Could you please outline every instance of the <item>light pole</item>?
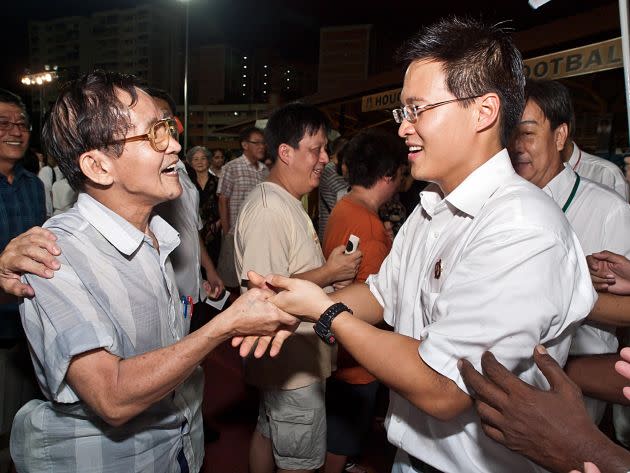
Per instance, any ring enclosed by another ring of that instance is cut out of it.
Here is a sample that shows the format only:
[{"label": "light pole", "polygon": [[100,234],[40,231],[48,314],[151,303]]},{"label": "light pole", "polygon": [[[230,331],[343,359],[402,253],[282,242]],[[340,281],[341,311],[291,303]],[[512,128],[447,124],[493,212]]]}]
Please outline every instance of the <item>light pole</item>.
[{"label": "light pole", "polygon": [[184,141],[183,146],[185,155],[187,150],[188,140],[188,80],[189,58],[189,0],[178,0],[185,3],[186,20],[185,23],[185,54],[184,77],[183,93],[184,97]]},{"label": "light pole", "polygon": [[51,70],[49,65],[45,65],[44,71],[35,73],[29,73],[24,75],[21,79],[22,84],[29,86],[34,86],[39,88],[40,118],[40,132],[43,125],[45,112],[44,101],[45,94],[44,93],[45,86],[58,78],[57,70],[57,66],[53,66]]}]

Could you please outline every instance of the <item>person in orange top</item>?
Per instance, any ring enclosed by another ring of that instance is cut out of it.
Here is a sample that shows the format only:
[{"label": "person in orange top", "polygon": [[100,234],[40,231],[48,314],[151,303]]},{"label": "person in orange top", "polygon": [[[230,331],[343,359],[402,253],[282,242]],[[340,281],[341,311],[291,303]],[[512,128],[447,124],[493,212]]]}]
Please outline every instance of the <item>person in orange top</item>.
[{"label": "person in orange top", "polygon": [[[351,191],[336,204],[330,215],[326,229],[323,248],[325,257],[336,247],[346,244],[351,233],[360,238],[359,247],[364,255],[354,281],[364,282],[370,274],[377,273],[381,264],[391,249],[393,237],[391,230],[379,219],[378,208],[389,200],[399,189],[406,160],[407,149],[395,135],[376,130],[366,130],[355,136],[346,147],[344,161],[348,168]],[[337,361],[337,369],[328,380],[326,390],[327,425],[327,453],[324,473],[339,473],[343,471],[361,471],[345,465],[348,459],[361,454],[363,440],[370,426],[378,384],[375,378],[361,366],[340,346]]]}]

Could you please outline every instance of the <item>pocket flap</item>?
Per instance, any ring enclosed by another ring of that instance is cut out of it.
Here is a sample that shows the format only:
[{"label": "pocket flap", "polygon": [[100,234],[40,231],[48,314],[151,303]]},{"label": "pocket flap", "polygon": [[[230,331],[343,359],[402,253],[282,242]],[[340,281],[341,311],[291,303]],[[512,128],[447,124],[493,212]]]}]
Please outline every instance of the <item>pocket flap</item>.
[{"label": "pocket flap", "polygon": [[311,409],[303,409],[293,406],[288,406],[288,408],[277,410],[272,410],[269,414],[272,419],[279,422],[286,422],[296,424],[301,424],[310,425],[313,423],[314,415],[314,411]]}]

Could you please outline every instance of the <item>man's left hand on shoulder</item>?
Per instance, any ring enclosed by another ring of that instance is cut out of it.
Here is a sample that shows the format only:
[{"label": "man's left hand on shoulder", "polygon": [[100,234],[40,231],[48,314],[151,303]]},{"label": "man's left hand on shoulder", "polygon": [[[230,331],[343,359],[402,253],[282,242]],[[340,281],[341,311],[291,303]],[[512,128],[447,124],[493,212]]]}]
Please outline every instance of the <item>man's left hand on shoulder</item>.
[{"label": "man's left hand on shoulder", "polygon": [[59,269],[60,265],[56,257],[62,253],[56,242],[56,236],[49,230],[39,227],[33,227],[26,232],[12,239],[0,255],[0,289],[7,294],[19,297],[34,297],[34,292],[32,287],[21,282],[21,275],[29,273],[44,278],[52,278],[55,271]]}]

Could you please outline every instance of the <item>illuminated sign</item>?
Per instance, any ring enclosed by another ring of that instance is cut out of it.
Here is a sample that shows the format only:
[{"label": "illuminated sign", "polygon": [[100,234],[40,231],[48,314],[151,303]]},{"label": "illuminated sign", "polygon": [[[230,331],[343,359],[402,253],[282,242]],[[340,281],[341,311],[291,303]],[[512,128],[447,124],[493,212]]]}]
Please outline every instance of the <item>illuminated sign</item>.
[{"label": "illuminated sign", "polygon": [[361,110],[364,112],[387,109],[391,109],[399,107],[400,103],[400,94],[403,88],[398,88],[383,92],[362,97],[362,105]]},{"label": "illuminated sign", "polygon": [[577,48],[567,50],[530,59],[524,61],[525,74],[528,78],[553,80],[568,77],[581,75],[623,67],[621,37]]}]

